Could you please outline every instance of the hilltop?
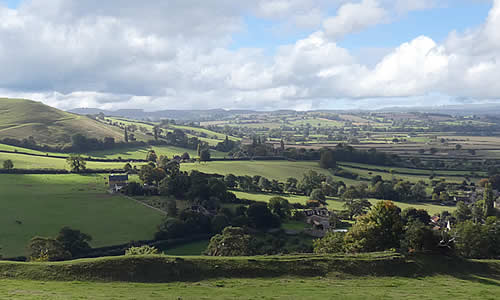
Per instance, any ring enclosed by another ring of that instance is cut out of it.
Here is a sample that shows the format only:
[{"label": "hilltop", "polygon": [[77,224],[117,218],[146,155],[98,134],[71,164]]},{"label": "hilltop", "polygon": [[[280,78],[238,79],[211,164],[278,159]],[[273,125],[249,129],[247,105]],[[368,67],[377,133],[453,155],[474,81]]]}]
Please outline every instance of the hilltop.
[{"label": "hilltop", "polygon": [[123,140],[123,132],[119,129],[99,122],[88,117],[62,111],[35,101],[23,99],[16,99],[0,98],[0,139],[7,138],[12,138],[20,140],[25,139],[32,136],[37,144],[44,144],[50,146],[70,144],[72,135],[79,133],[91,138],[95,138],[102,139],[106,137],[112,137],[117,141]]}]

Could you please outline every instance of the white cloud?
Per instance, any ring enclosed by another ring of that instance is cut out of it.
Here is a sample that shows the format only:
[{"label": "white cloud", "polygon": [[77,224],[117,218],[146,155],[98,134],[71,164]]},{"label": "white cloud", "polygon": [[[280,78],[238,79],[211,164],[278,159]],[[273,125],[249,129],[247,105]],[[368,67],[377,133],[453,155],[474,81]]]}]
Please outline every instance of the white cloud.
[{"label": "white cloud", "polygon": [[[390,50],[379,51],[379,61],[366,63],[336,43],[336,39],[382,22],[388,22],[397,14],[430,7],[435,2],[393,1],[333,1],[339,8],[335,17],[326,19],[322,27],[319,23],[330,1],[262,0],[242,4],[231,0],[216,2],[187,0],[162,2],[149,5],[129,0],[120,1],[32,0],[14,10],[0,6],[0,63],[0,94],[37,99],[64,109],[81,106],[94,106],[108,109],[125,108],[165,109],[170,108],[308,108],[331,107],[336,103],[345,106],[357,99],[369,99],[370,103],[391,103],[399,105],[407,99],[409,103],[424,102],[426,94],[481,99],[500,99],[500,86],[495,82],[500,76],[500,0],[496,0],[488,18],[481,27],[462,33],[454,32],[441,44],[423,35]],[[230,38],[244,27],[242,16],[250,13],[303,28],[316,26],[315,32],[291,44],[278,47],[275,55],[270,56],[262,49],[229,49]]]},{"label": "white cloud", "polygon": [[383,8],[377,0],[362,0],[362,2],[356,3],[347,3],[341,6],[338,11],[337,16],[326,19],[323,23],[323,26],[326,34],[331,38],[338,39],[346,35],[346,34],[358,32],[368,27],[387,21],[388,15],[387,11]]}]

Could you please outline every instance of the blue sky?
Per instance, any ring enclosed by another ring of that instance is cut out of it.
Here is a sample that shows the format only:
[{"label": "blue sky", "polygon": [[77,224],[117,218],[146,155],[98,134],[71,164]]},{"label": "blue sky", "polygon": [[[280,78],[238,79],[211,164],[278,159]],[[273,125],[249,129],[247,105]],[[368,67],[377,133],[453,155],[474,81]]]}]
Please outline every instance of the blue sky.
[{"label": "blue sky", "polygon": [[6,3],[9,8],[14,8],[18,7],[19,3],[20,5],[21,0],[2,0],[0,1]]},{"label": "blue sky", "polygon": [[[422,35],[427,36],[438,42],[442,42],[453,29],[460,32],[476,27],[484,22],[492,6],[491,2],[486,1],[462,0],[454,0],[453,4],[440,5],[431,9],[410,12],[387,24],[380,24],[357,33],[353,33],[338,41],[339,45],[350,50],[355,50],[365,48],[393,48]],[[319,28],[307,30],[291,30],[288,26],[283,30],[284,25],[278,21],[273,21],[247,14],[244,18],[245,29],[234,36],[230,47],[233,49],[250,47],[264,48],[268,54],[272,54],[278,45],[291,44],[298,40],[305,38]]]}]

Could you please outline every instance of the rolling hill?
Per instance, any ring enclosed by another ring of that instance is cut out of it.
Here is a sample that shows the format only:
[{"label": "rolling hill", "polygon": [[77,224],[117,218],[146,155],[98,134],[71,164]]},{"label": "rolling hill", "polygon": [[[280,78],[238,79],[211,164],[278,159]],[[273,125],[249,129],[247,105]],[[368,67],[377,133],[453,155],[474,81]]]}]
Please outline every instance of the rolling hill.
[{"label": "rolling hill", "polygon": [[102,139],[106,137],[112,137],[117,141],[123,140],[123,133],[120,129],[96,121],[88,117],[62,111],[35,101],[20,99],[16,99],[0,98],[0,139],[7,138],[13,138],[21,140],[32,136],[37,144],[42,144],[52,146],[70,144],[72,135],[79,133],[91,138],[95,138]]}]

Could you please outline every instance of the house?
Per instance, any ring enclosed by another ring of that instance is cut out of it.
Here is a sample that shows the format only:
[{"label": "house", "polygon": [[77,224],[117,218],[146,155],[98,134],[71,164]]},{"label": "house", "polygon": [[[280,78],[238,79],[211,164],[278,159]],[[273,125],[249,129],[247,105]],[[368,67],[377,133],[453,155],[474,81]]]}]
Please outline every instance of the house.
[{"label": "house", "polygon": [[313,228],[306,233],[316,237],[323,237],[330,228],[330,213],[327,208],[323,207],[321,208],[317,208],[306,210],[304,212],[306,219],[306,223],[311,224]]},{"label": "house", "polygon": [[128,174],[122,175],[111,174],[110,176],[109,174],[109,186],[111,191],[114,192],[119,192],[122,188],[126,186],[128,182]]}]

